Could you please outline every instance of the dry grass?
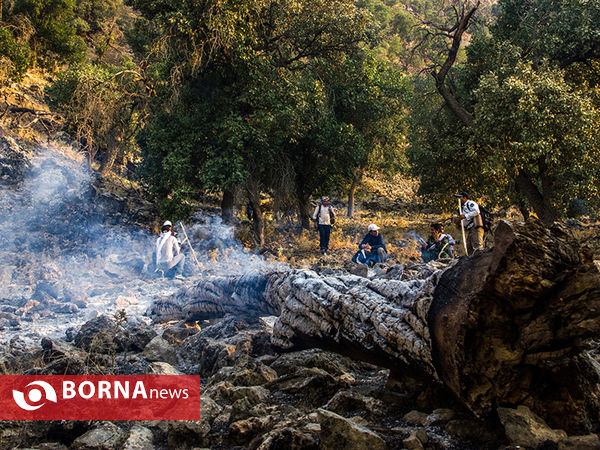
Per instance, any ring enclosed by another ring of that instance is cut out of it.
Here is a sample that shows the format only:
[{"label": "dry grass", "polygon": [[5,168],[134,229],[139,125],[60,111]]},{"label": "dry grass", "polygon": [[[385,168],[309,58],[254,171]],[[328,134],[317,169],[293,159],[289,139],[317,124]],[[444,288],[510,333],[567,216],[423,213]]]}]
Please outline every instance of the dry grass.
[{"label": "dry grass", "polygon": [[[317,230],[307,230],[285,226],[279,227],[274,224],[270,224],[265,245],[262,249],[268,259],[285,262],[295,267],[309,267],[315,265],[330,267],[338,266],[351,259],[366,233],[367,228],[370,223],[375,223],[380,226],[391,258],[391,262],[403,262],[420,260],[420,253],[416,241],[408,235],[411,230],[426,238],[430,222],[439,220],[442,216],[427,214],[414,214],[410,216],[405,216],[394,213],[378,211],[359,211],[354,218],[348,218],[344,213],[339,212],[331,234],[329,254],[322,258],[319,252],[319,235]],[[242,227],[239,232],[246,240],[251,242],[251,232],[248,227]]]}]

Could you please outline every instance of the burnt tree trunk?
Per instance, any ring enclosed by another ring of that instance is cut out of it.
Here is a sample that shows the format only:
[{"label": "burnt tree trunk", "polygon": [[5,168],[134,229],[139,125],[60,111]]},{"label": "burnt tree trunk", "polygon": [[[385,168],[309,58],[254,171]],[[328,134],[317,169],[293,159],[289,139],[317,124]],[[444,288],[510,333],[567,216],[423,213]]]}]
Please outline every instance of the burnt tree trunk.
[{"label": "burnt tree trunk", "polygon": [[248,182],[247,187],[247,191],[248,201],[252,210],[252,221],[253,229],[258,245],[264,245],[265,241],[264,231],[265,225],[264,213],[260,201],[260,193],[256,184],[252,182]]},{"label": "burnt tree trunk", "polygon": [[223,191],[221,203],[221,217],[224,223],[229,224],[233,223],[234,194],[233,190],[229,189]]},{"label": "burnt tree trunk", "polygon": [[404,268],[390,271],[382,278],[371,279],[345,274],[325,276],[306,270],[249,274],[241,277],[206,278],[192,288],[156,302],[151,310],[156,320],[195,319],[231,313],[249,316],[277,315],[272,338],[273,343],[284,349],[320,346],[398,370],[415,371],[445,386],[478,417],[489,417],[500,406],[526,405],[546,419],[552,426],[563,428],[571,434],[585,433],[597,425],[600,408],[600,378],[597,365],[586,352],[584,342],[600,334],[600,275],[589,254],[565,229],[557,225],[547,228],[535,218],[524,224],[500,223],[496,230],[494,248],[460,260],[448,269],[434,271],[424,265],[424,275],[402,280]]},{"label": "burnt tree trunk", "polygon": [[355,193],[358,186],[362,178],[363,170],[362,168],[356,168],[353,172],[353,177],[348,193],[348,203],[347,214],[350,218],[354,217],[355,203]]}]

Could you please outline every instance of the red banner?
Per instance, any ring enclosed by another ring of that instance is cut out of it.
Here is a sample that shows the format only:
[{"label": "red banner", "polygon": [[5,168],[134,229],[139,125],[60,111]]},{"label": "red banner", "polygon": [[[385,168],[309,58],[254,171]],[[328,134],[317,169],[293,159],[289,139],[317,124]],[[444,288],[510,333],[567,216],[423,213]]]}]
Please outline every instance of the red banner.
[{"label": "red banner", "polygon": [[90,375],[86,376],[61,376],[1,375],[0,380],[0,420],[200,420],[200,376],[175,375],[111,376]]}]

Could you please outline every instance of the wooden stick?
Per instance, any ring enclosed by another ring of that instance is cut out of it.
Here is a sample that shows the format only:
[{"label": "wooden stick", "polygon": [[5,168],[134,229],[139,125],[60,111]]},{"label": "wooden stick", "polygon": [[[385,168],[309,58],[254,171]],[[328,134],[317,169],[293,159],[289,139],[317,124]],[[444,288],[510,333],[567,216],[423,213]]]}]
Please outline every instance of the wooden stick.
[{"label": "wooden stick", "polygon": [[[469,256],[468,253],[466,238],[465,234],[464,223],[462,219],[460,222],[461,224],[462,238],[464,246],[466,256]],[[458,200],[459,217],[462,213],[460,198]]]},{"label": "wooden stick", "polygon": [[197,259],[195,252],[185,230],[185,228],[182,222],[179,222],[179,226],[180,225],[186,241],[188,242],[192,255],[193,258],[198,267],[201,268],[201,266]]}]

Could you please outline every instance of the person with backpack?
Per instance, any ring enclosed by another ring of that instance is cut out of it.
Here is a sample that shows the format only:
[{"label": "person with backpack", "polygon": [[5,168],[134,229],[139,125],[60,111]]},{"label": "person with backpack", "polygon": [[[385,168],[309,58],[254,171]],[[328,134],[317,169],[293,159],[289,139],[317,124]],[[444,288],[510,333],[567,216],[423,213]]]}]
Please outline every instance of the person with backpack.
[{"label": "person with backpack", "polygon": [[470,256],[475,250],[484,250],[484,234],[485,232],[483,220],[479,205],[472,200],[470,200],[467,192],[463,191],[453,195],[459,198],[462,209],[462,214],[454,217],[454,222],[459,225],[461,220],[467,233],[467,251]]},{"label": "person with backpack", "polygon": [[375,224],[370,224],[368,227],[368,231],[359,246],[358,252],[352,257],[352,262],[366,264],[370,266],[387,261],[388,257],[387,249],[384,240],[383,236],[379,231],[380,228]]},{"label": "person with backpack", "polygon": [[312,218],[315,224],[315,228],[319,230],[320,244],[320,251],[323,256],[329,251],[329,245],[331,229],[335,222],[335,212],[329,203],[329,197],[324,196],[319,204],[315,209]]}]

